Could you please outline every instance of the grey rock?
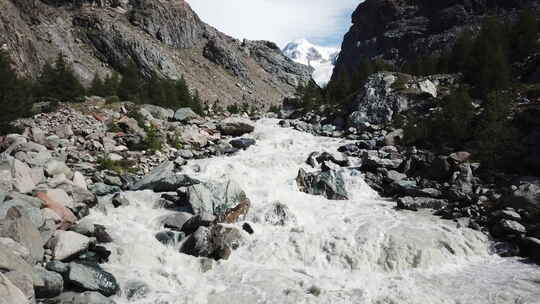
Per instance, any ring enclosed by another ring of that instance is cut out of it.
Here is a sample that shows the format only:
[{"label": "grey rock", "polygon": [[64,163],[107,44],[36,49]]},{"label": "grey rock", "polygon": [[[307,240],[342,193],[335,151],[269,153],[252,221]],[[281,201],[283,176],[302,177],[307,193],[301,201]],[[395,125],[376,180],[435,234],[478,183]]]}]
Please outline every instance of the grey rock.
[{"label": "grey rock", "polygon": [[27,297],[23,294],[21,290],[14,285],[6,276],[0,273],[0,304],[24,304],[28,303]]},{"label": "grey rock", "polygon": [[191,208],[194,214],[210,214],[216,216],[220,222],[226,222],[231,223],[236,221],[241,217],[246,215],[250,206],[250,202],[245,193],[235,181],[228,180],[223,182],[209,181],[193,185],[186,188],[186,202]]},{"label": "grey rock", "polygon": [[255,127],[254,123],[248,119],[236,117],[231,117],[223,120],[219,123],[219,128],[224,135],[241,136],[247,133],[253,132]]},{"label": "grey rock", "polygon": [[13,207],[17,209],[20,213],[29,218],[33,225],[37,228],[41,227],[43,225],[44,221],[40,208],[43,206],[42,201],[34,197],[33,197],[15,192],[11,192],[8,196],[8,199],[0,205],[0,218],[5,217],[9,209]]},{"label": "grey rock", "polygon": [[43,260],[44,251],[43,247],[44,243],[39,232],[28,217],[22,214],[15,207],[10,209],[9,209],[4,220],[0,222],[0,236],[10,238],[27,248],[28,248],[33,259],[36,262]]},{"label": "grey rock", "polygon": [[19,193],[29,193],[34,189],[36,185],[33,179],[33,175],[31,169],[24,163],[16,159],[14,159],[12,165],[13,186]]},{"label": "grey rock", "polygon": [[433,209],[438,210],[443,208],[448,205],[448,201],[443,199],[436,199],[428,197],[412,197],[406,196],[408,197],[404,197],[398,198],[397,203],[397,209],[404,209],[408,210],[417,211],[420,209]]},{"label": "grey rock", "polygon": [[199,227],[203,226],[205,227],[209,227],[214,223],[215,223],[217,219],[214,215],[206,213],[202,213],[204,214],[198,214],[190,218],[188,221],[183,224],[182,229],[183,232],[189,235],[196,231]]},{"label": "grey rock", "polygon": [[120,187],[116,186],[109,185],[102,183],[96,183],[89,186],[90,190],[96,195],[99,196],[103,196],[115,193],[121,191]]},{"label": "grey rock", "polygon": [[52,298],[58,296],[62,293],[64,285],[63,277],[58,273],[46,270],[40,267],[34,267],[34,272],[40,279],[41,283],[34,286],[35,293],[37,298]]},{"label": "grey rock", "polygon": [[68,263],[65,263],[55,260],[48,262],[45,266],[46,269],[50,271],[55,272],[61,275],[63,276],[61,277],[65,277],[68,275],[69,271],[70,268]]},{"label": "grey rock", "polygon": [[68,282],[86,291],[96,291],[105,296],[111,296],[115,294],[120,290],[116,280],[112,274],[103,270],[98,264],[93,264],[74,262],[70,262],[70,269],[68,277]]},{"label": "grey rock", "polygon": [[175,112],[174,111],[170,109],[166,109],[155,105],[145,104],[140,108],[144,109],[150,113],[154,118],[162,120],[169,120],[173,118]]},{"label": "grey rock", "polygon": [[499,224],[503,231],[509,234],[524,234],[526,233],[526,229],[523,225],[516,221],[504,219],[499,222]]},{"label": "grey rock", "polygon": [[29,303],[34,303],[36,296],[34,289],[34,280],[32,274],[15,271],[11,271],[5,273],[6,278],[14,284],[25,296],[28,299]]},{"label": "grey rock", "polygon": [[55,233],[54,239],[53,237],[51,248],[53,249],[54,259],[62,261],[68,261],[76,257],[82,253],[87,250],[90,243],[90,239],[82,234],[77,233],[73,231],[60,231],[60,230]]},{"label": "grey rock", "polygon": [[249,138],[237,138],[239,139],[234,139],[230,141],[230,143],[234,148],[241,149],[246,149],[251,146],[255,144],[257,142],[253,139]]},{"label": "grey rock", "polygon": [[527,210],[531,212],[540,212],[540,179],[534,178],[522,178],[514,183],[517,189],[510,195],[504,197],[503,200],[507,205],[516,209],[523,209]]},{"label": "grey rock", "polygon": [[115,301],[97,292],[87,291],[82,293],[70,292],[66,292],[55,298],[48,300],[50,302],[45,302],[45,304],[115,304]]},{"label": "grey rock", "polygon": [[155,237],[159,242],[167,246],[177,244],[181,242],[185,237],[185,235],[183,232],[171,231],[161,231],[156,234]]},{"label": "grey rock", "polygon": [[52,160],[48,161],[45,167],[45,172],[49,177],[53,177],[57,175],[64,174],[67,178],[71,179],[73,177],[73,173],[69,167],[63,162],[58,160]]},{"label": "grey rock", "polygon": [[521,248],[523,253],[528,256],[538,261],[540,261],[540,240],[536,238],[531,237],[527,237],[522,240]]},{"label": "grey rock", "polygon": [[194,112],[191,108],[179,108],[174,114],[174,120],[177,121],[185,123],[191,121],[191,120],[200,119],[200,116]]},{"label": "grey rock", "polygon": [[164,192],[175,191],[179,188],[189,186],[198,183],[198,181],[190,178],[189,176],[176,174],[174,171],[175,166],[173,162],[168,161],[156,168],[130,188],[133,190],[152,190],[156,192]]},{"label": "grey rock", "polygon": [[339,171],[332,170],[314,173],[309,173],[300,168],[296,181],[300,191],[315,195],[321,195],[331,200],[347,200],[349,196],[345,188],[345,180],[343,174]]},{"label": "grey rock", "polygon": [[17,242],[10,238],[0,238],[0,247],[4,248],[19,257],[25,261],[29,263],[33,263],[32,258],[28,249]]},{"label": "grey rock", "polygon": [[224,259],[228,259],[232,251],[236,249],[244,243],[244,238],[243,233],[239,228],[219,224],[209,228],[201,226],[194,233],[190,235],[182,245],[180,252],[198,257],[210,257],[217,260]]},{"label": "grey rock", "polygon": [[167,215],[160,219],[160,223],[166,228],[172,229],[180,231],[186,222],[190,220],[193,216],[194,215],[189,213],[183,212],[178,212],[173,214]]}]

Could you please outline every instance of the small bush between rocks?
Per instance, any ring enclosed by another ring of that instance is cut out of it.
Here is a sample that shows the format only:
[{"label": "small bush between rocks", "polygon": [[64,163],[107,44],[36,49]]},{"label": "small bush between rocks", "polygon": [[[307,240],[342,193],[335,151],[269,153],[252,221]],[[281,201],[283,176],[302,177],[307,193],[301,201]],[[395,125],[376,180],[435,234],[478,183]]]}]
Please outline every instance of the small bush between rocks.
[{"label": "small bush between rocks", "polygon": [[143,142],[142,150],[145,150],[154,153],[161,150],[163,147],[164,143],[162,138],[157,128],[153,126],[146,128],[147,135]]},{"label": "small bush between rocks", "polygon": [[119,174],[132,173],[136,172],[135,164],[133,161],[125,160],[113,161],[108,155],[104,155],[99,157],[97,161],[99,171],[100,170],[108,170],[113,171]]}]

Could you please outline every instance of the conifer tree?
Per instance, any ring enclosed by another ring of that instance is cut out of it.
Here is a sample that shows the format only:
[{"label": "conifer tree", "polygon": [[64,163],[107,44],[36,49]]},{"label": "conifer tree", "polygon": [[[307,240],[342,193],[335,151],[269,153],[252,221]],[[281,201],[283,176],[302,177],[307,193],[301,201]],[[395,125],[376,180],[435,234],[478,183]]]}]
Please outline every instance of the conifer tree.
[{"label": "conifer tree", "polygon": [[7,133],[13,130],[9,127],[9,122],[20,117],[28,115],[31,104],[32,97],[31,92],[31,86],[28,80],[20,78],[12,67],[11,65],[11,61],[7,53],[0,51],[0,130],[0,134]]},{"label": "conifer tree", "polygon": [[137,67],[134,63],[130,63],[123,69],[122,74],[122,78],[119,84],[118,89],[118,95],[121,99],[125,100],[129,100],[135,102],[142,102],[141,93],[143,85],[143,81],[137,69]]},{"label": "conifer tree", "polygon": [[59,101],[73,102],[78,97],[82,96],[86,93],[84,88],[75,75],[70,65],[66,62],[65,57],[60,53],[55,60],[54,66],[49,63],[46,63],[38,80],[38,87],[37,91],[39,97],[46,97],[55,99]]},{"label": "conifer tree", "polygon": [[97,72],[96,72],[92,81],[90,88],[88,89],[88,93],[91,95],[104,97],[108,96],[105,93],[105,86],[104,82],[101,78]]},{"label": "conifer tree", "polygon": [[117,96],[118,94],[118,90],[120,82],[120,78],[118,74],[119,73],[113,72],[112,74],[106,75],[108,76],[104,79],[103,92],[104,96]]}]

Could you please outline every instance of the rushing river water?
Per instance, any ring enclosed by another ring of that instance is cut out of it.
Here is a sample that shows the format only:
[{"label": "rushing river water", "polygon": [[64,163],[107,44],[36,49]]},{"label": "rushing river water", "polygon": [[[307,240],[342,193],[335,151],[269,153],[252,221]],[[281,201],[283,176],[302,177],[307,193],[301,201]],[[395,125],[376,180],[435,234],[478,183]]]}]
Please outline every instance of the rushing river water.
[{"label": "rushing river water", "polygon": [[[440,219],[427,212],[395,211],[393,202],[383,200],[365,184],[360,173],[347,173],[347,187],[352,199],[345,201],[333,201],[299,192],[294,181],[300,167],[308,168],[304,161],[312,151],[334,152],[345,141],[320,137],[278,127],[275,120],[260,120],[253,135],[258,144],[233,156],[191,161],[185,170],[188,174],[201,180],[230,178],[236,180],[246,192],[252,203],[247,219],[255,230],[254,234],[246,236],[246,243],[234,252],[228,260],[213,263],[210,271],[203,267],[200,259],[178,253],[177,247],[161,245],[153,236],[161,229],[158,218],[172,211],[153,208],[160,195],[148,191],[126,193],[132,202],[130,206],[107,210],[107,215],[95,210],[90,217],[107,227],[115,242],[107,247],[114,253],[105,268],[115,274],[122,288],[136,281],[146,282],[150,292],[141,298],[128,300],[125,293],[115,298],[118,303],[197,304],[313,303],[404,304],[468,304],[485,303],[540,304],[540,268],[512,258],[503,258],[490,254],[490,241],[482,233],[459,227],[457,223]],[[296,220],[284,226],[275,226],[265,222],[264,215],[277,202],[287,205]]]}]

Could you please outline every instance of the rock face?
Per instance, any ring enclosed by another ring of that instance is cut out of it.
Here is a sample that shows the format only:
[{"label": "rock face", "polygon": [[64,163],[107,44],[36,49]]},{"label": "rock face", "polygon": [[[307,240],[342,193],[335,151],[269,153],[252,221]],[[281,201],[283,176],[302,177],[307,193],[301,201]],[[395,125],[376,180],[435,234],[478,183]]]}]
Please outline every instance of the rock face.
[{"label": "rock face", "polygon": [[459,34],[465,29],[471,29],[476,30],[475,26],[481,23],[486,16],[511,16],[511,10],[517,8],[533,7],[540,8],[537,0],[475,0],[471,1],[455,0],[438,1],[422,0],[405,1],[401,0],[366,0],[358,6],[352,17],[352,26],[345,37],[339,57],[332,77],[332,81],[343,79],[352,80],[351,76],[364,58],[378,58],[389,62],[400,63],[411,57],[431,55],[451,46]]},{"label": "rock face", "polygon": [[[310,80],[310,71],[308,67],[296,63],[283,55],[273,43],[258,41],[239,41],[225,35],[201,21],[185,1],[141,1],[137,0],[115,1],[96,1],[92,0],[70,1],[39,1],[29,0],[0,2],[0,8],[3,13],[0,19],[0,31],[7,34],[0,37],[0,43],[12,56],[19,71],[27,75],[37,75],[42,65],[61,52],[74,66],[74,70],[84,83],[90,83],[96,71],[103,75],[119,69],[132,61],[147,75],[155,74],[176,79],[183,75],[192,88],[199,90],[202,99],[230,104],[245,97],[248,102],[260,101],[262,95],[266,101],[275,103],[294,93],[296,87]],[[24,42],[17,38],[18,34],[26,37]]]},{"label": "rock face", "polygon": [[26,303],[28,301],[23,293],[7,278],[0,272],[0,304],[22,303]]}]

